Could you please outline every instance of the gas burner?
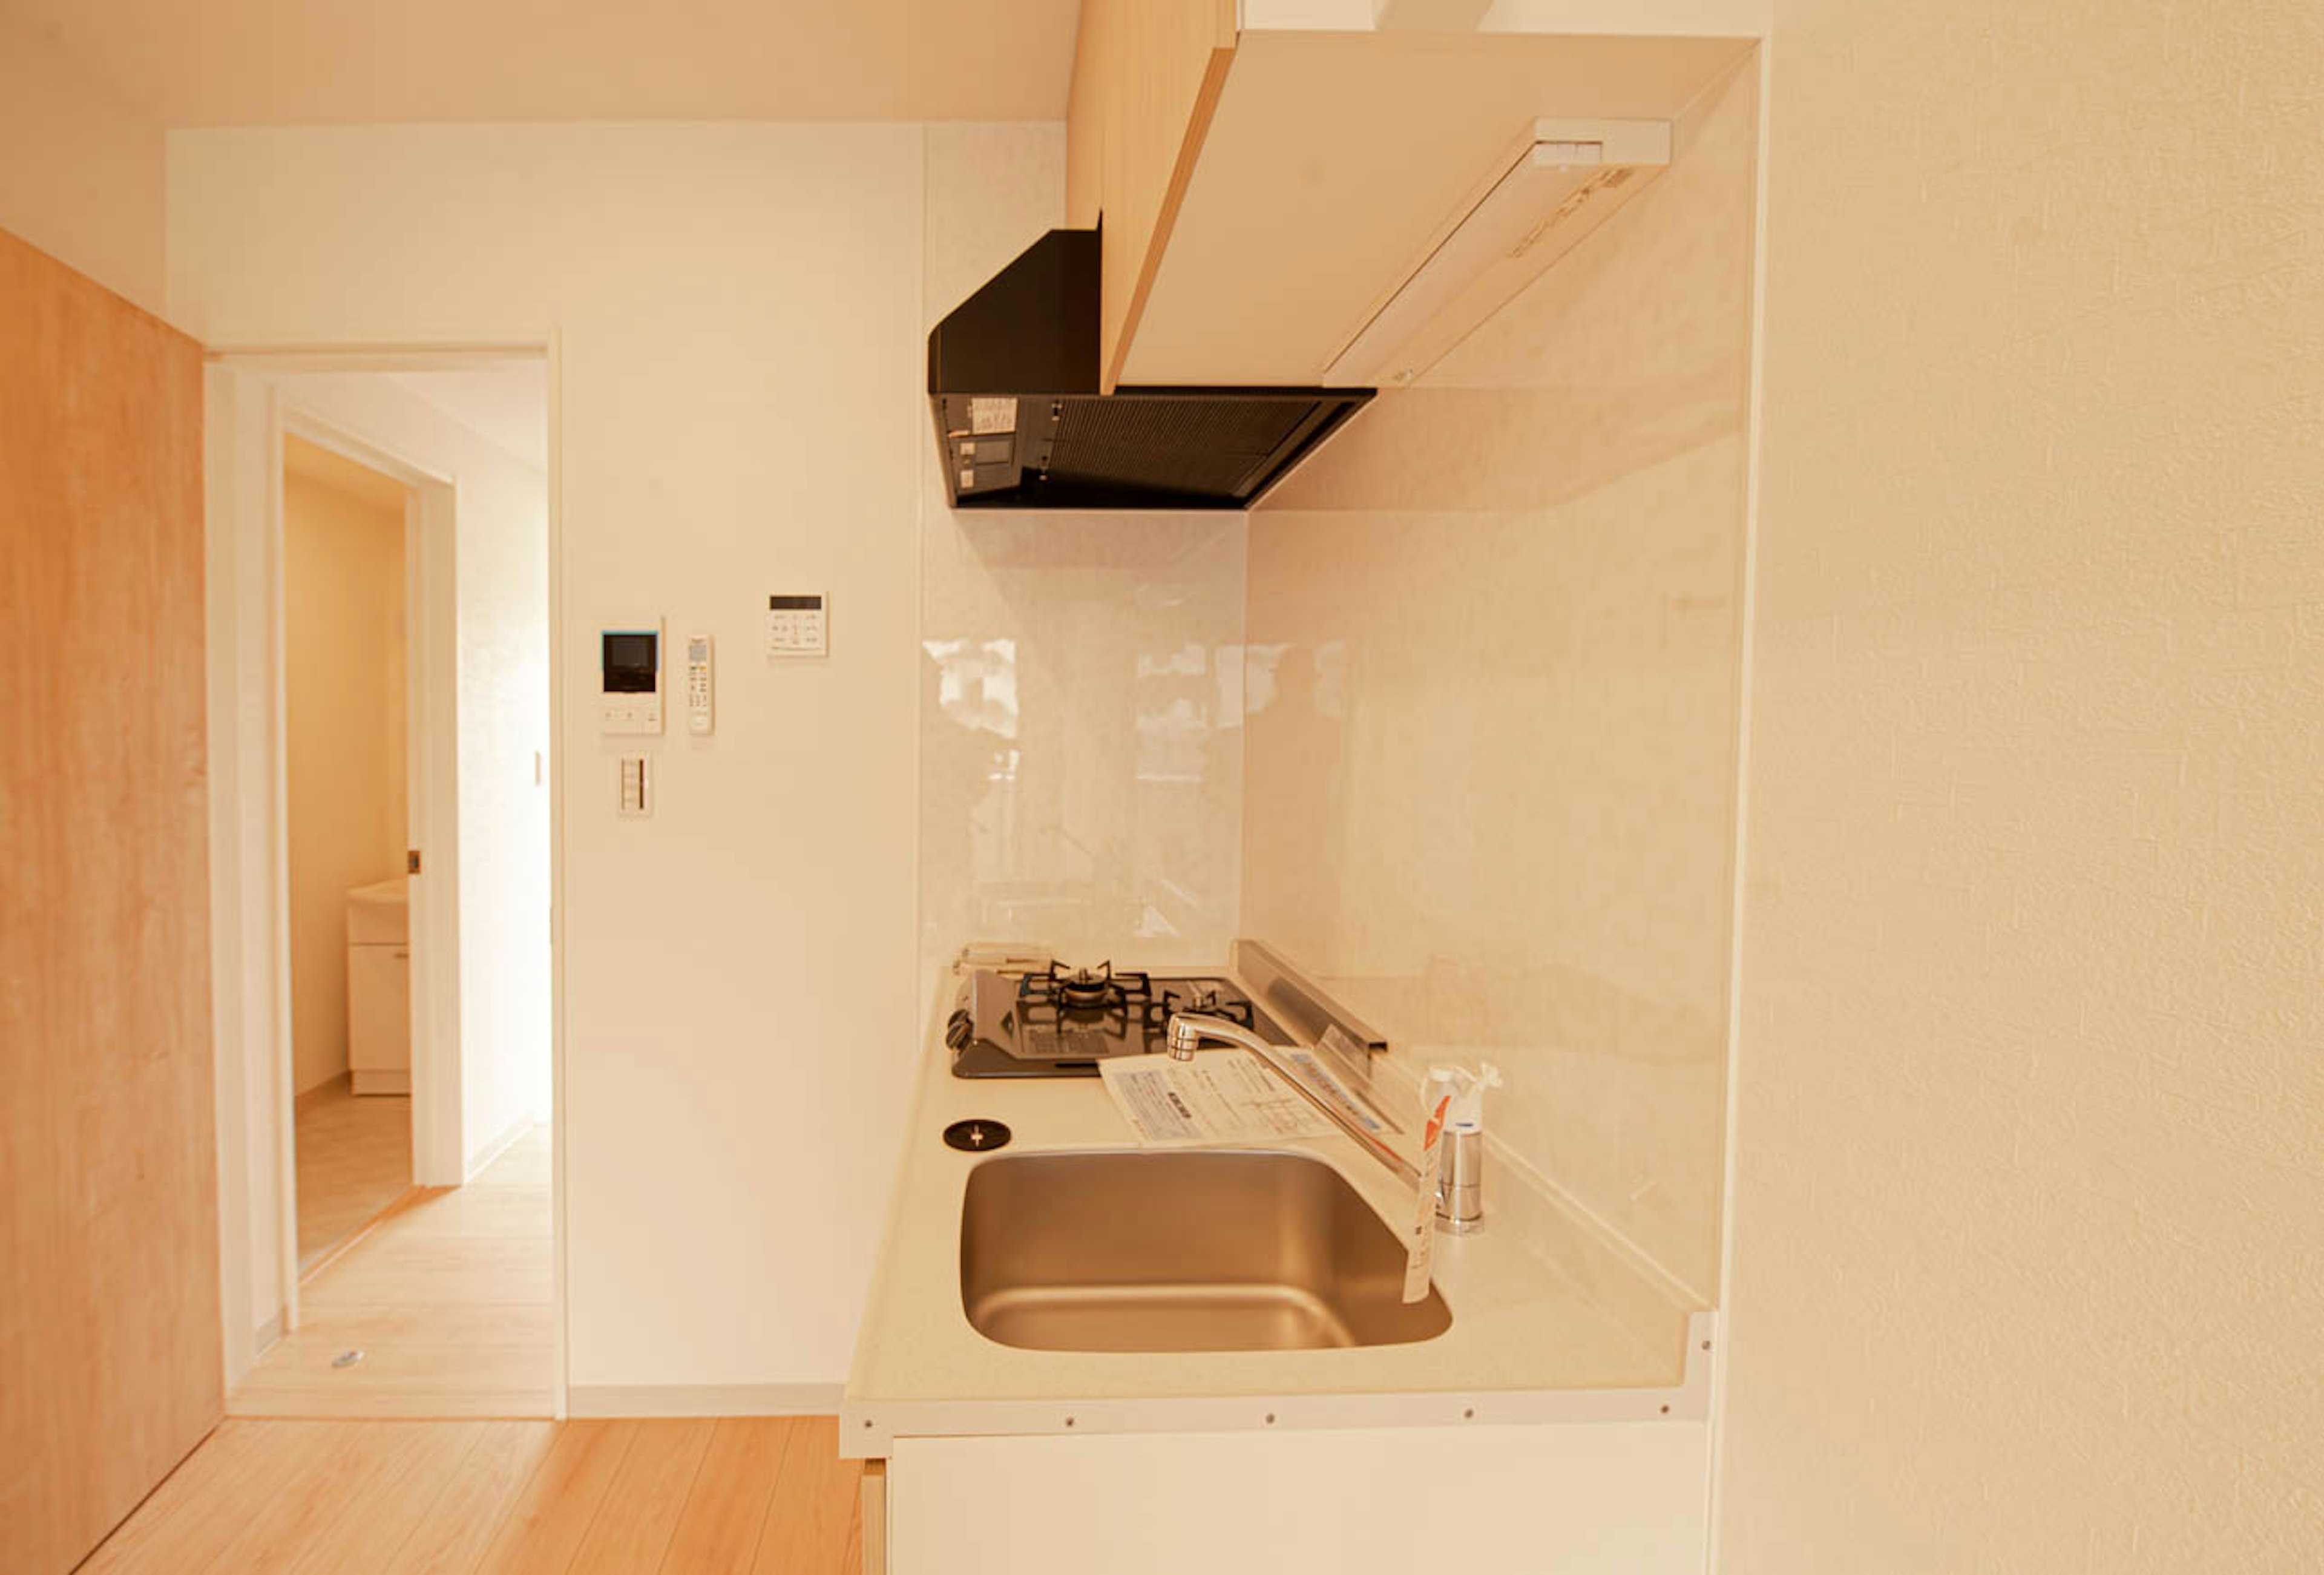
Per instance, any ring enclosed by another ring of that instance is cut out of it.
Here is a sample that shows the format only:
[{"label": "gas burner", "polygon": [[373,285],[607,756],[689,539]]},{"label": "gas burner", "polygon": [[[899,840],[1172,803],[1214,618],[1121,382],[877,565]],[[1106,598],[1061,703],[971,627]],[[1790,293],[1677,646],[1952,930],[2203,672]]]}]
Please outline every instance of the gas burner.
[{"label": "gas burner", "polygon": [[1082,969],[1063,976],[1052,976],[1058,999],[1068,1007],[1087,1009],[1110,1006],[1120,992],[1112,981],[1111,964],[1109,961],[1096,970]]},{"label": "gas burner", "polygon": [[1168,1018],[1179,1013],[1194,1013],[1222,1018],[1247,1027],[1257,1027],[1252,1004],[1238,991],[1230,991],[1214,981],[1167,981],[1157,999],[1148,1002],[1143,1012],[1143,1025],[1149,1033],[1159,1036],[1167,1029]]},{"label": "gas burner", "polygon": [[1115,973],[1109,962],[1092,968],[1068,969],[1054,961],[1045,974],[1026,974],[1019,986],[1019,998],[1029,1006],[1046,1006],[1060,1011],[1102,1013],[1126,1011],[1134,1001],[1142,1005],[1151,999],[1149,977],[1141,972]]},{"label": "gas burner", "polygon": [[1110,967],[1075,968],[1054,964],[1025,973],[979,968],[964,985],[945,1032],[954,1075],[963,1077],[1092,1076],[1107,1059],[1163,1052],[1168,1016],[1175,1011],[1198,1011],[1226,1018],[1282,1043],[1283,1036],[1229,979],[1174,974],[1158,977]]}]

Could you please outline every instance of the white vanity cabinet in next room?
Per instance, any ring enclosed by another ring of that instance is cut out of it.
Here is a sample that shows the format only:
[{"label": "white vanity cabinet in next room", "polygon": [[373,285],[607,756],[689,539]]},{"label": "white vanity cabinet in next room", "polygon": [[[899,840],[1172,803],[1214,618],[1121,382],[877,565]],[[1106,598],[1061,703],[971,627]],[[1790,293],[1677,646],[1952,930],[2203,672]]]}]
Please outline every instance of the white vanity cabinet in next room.
[{"label": "white vanity cabinet in next room", "polygon": [[407,879],[399,876],[346,892],[348,1057],[352,1091],[357,1095],[403,1095],[410,1091],[410,968]]}]

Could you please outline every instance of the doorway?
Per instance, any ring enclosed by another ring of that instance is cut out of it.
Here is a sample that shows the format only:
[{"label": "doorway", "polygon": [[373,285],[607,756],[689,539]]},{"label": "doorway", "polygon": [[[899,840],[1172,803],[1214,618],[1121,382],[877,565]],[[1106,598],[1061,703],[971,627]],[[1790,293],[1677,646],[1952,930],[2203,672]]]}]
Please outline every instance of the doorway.
[{"label": "doorway", "polygon": [[410,666],[407,657],[406,518],[418,501],[402,481],[291,431],[284,435],[281,519],[287,899],[290,930],[297,1270],[303,1282],[404,1201],[412,1185],[410,962],[408,911]]},{"label": "doorway", "polygon": [[238,933],[219,963],[220,1138],[229,1414],[254,1416],[553,1416],[562,1410],[551,1130],[555,1112],[549,365],[540,355],[397,357],[382,365],[223,357],[209,369],[213,777],[235,810],[214,833],[215,906]]}]

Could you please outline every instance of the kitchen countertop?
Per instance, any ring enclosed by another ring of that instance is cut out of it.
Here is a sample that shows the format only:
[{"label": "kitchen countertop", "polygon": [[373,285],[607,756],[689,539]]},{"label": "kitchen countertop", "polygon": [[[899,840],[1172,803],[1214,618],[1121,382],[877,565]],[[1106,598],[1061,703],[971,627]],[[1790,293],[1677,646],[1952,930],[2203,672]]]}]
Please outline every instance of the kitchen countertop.
[{"label": "kitchen countertop", "polygon": [[[953,1151],[939,1136],[954,1120],[995,1118],[1014,1132],[1005,1154],[1137,1147],[1133,1135],[1098,1078],[955,1080],[941,1030],[962,976],[942,970],[907,1138],[841,1413],[844,1453],[882,1457],[895,1436],[1405,1424],[1475,1421],[1625,1420],[1707,1415],[1709,1313],[1678,1298],[1529,1180],[1503,1153],[1489,1149],[1486,1229],[1469,1236],[1437,1235],[1434,1280],[1453,1312],[1452,1327],[1435,1339],[1406,1344],[1314,1350],[1162,1353],[1044,1351],[992,1342],[967,1322],[959,1285],[960,1222],[966,1176],[990,1156]],[[1404,1186],[1348,1138],[1336,1135],[1268,1147],[1307,1153],[1333,1165],[1397,1234],[1411,1205]],[[1406,1128],[1418,1091],[1383,1081],[1382,1098]]]}]

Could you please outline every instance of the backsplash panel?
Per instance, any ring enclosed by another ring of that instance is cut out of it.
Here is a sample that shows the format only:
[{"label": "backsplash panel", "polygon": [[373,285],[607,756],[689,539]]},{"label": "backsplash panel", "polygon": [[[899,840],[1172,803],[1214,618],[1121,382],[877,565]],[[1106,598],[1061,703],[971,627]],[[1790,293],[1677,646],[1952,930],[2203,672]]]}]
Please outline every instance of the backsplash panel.
[{"label": "backsplash panel", "polygon": [[973,938],[1038,942],[1073,960],[1222,961],[1235,930],[1240,861],[1242,627],[1246,530],[1240,516],[1014,515],[934,511],[924,526],[920,802],[923,947],[932,961]]},{"label": "backsplash panel", "polygon": [[1278,945],[1417,1060],[1491,1058],[1507,1074],[1488,1122],[1524,1161],[1705,1302],[1717,1300],[1745,493],[1754,98],[1750,74],[1735,76],[1681,125],[1672,171],[1408,391],[1387,396],[1251,518],[1243,930]]}]

